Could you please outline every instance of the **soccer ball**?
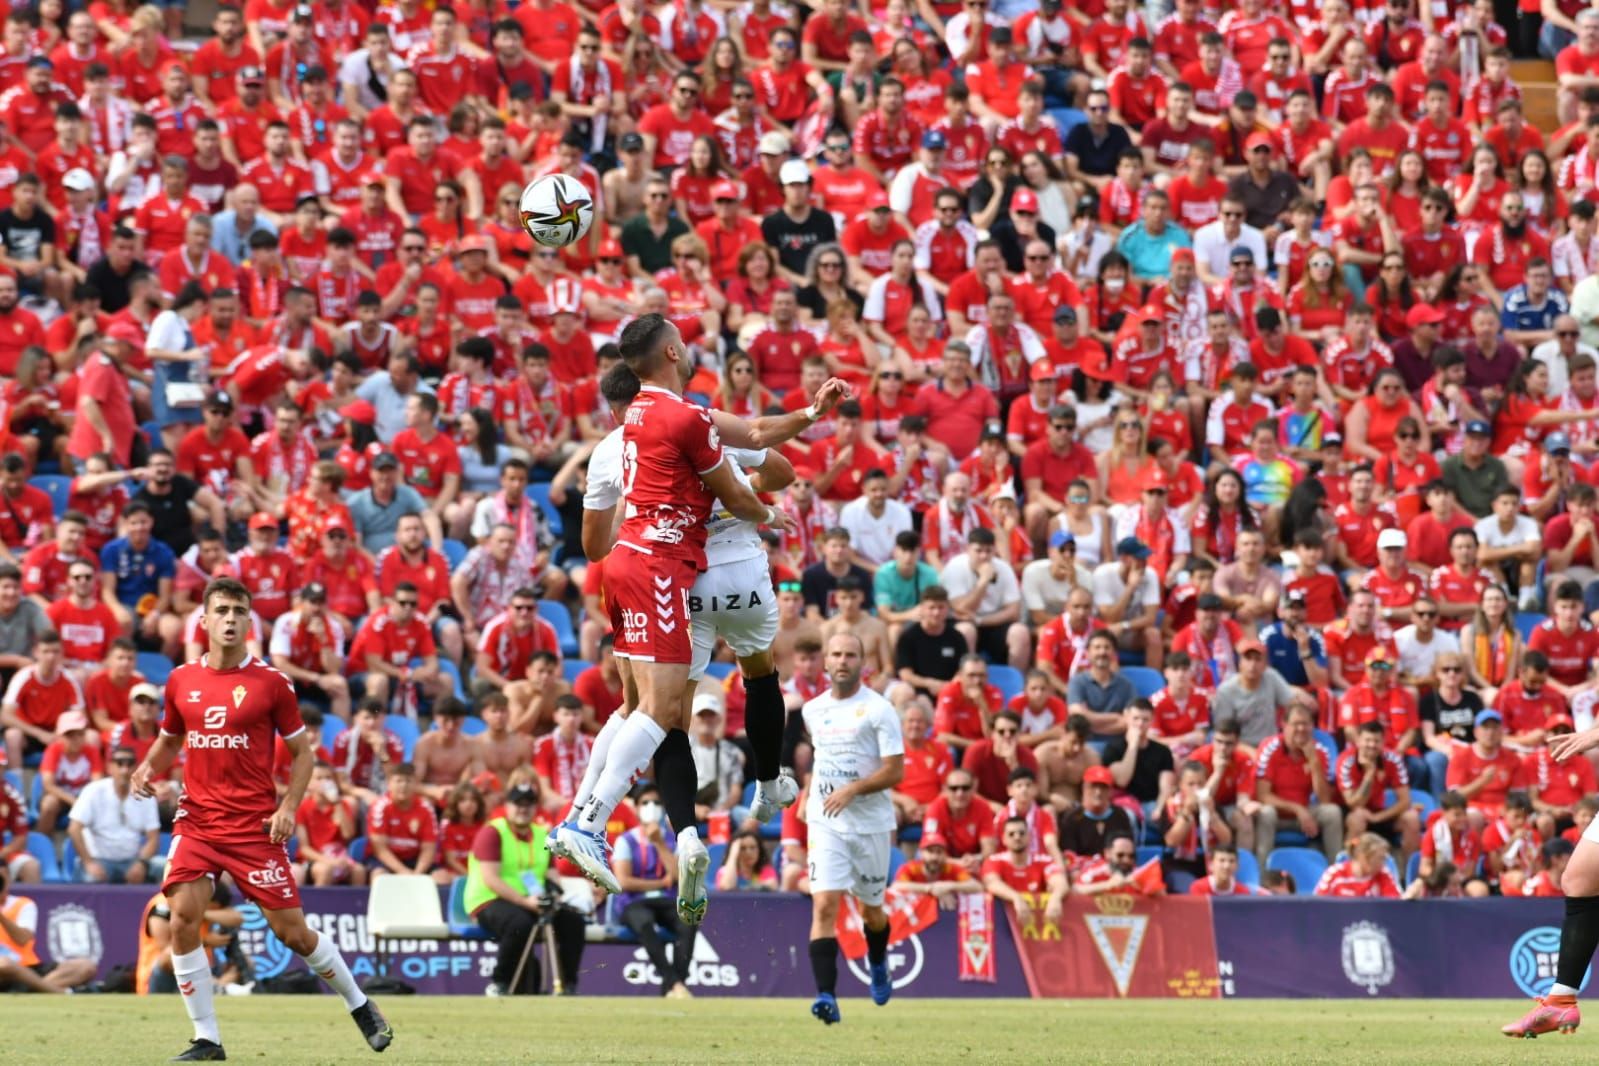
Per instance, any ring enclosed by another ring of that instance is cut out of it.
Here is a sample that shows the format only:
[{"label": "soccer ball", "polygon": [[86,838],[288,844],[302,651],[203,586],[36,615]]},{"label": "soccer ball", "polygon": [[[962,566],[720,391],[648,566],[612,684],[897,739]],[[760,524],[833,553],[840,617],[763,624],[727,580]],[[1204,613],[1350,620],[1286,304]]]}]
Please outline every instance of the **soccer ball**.
[{"label": "soccer ball", "polygon": [[577,179],[563,173],[554,173],[538,178],[524,188],[519,201],[520,218],[523,228],[535,242],[546,247],[558,248],[575,243],[588,232],[594,218],[594,203],[588,189]]}]

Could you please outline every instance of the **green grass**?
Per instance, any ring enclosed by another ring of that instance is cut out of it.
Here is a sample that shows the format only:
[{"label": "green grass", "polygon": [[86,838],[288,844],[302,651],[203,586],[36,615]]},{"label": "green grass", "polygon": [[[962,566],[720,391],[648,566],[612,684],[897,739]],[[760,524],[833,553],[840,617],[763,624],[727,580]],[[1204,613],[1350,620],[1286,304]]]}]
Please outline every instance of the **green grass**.
[{"label": "green grass", "polygon": [[[1520,1014],[1526,1002],[1482,1001],[1009,1001],[901,1000],[879,1010],[862,998],[843,1001],[844,1024],[825,1029],[799,1000],[704,999],[686,1003],[644,997],[498,1000],[438,997],[389,998],[382,1004],[398,1035],[381,1060],[370,1053],[335,999],[324,996],[218,999],[222,1030],[231,1061],[314,1064],[689,1063],[919,1064],[953,1066],[969,1063],[1223,1063],[1452,1064],[1592,1060],[1599,1033],[1512,1043],[1498,1034],[1498,1026]],[[190,1028],[176,997],[0,997],[0,1061],[8,1066],[113,1063],[124,1066],[163,1061],[186,1046]]]}]

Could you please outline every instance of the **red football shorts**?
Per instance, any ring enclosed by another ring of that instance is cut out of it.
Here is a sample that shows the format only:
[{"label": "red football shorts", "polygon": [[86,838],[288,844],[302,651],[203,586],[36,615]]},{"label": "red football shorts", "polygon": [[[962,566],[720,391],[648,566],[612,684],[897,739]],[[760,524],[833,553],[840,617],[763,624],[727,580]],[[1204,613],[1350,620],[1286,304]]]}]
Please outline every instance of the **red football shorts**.
[{"label": "red football shorts", "polygon": [[257,841],[235,841],[222,844],[208,842],[193,836],[178,834],[173,838],[162,886],[163,893],[168,892],[173,886],[206,877],[214,878],[223,872],[230,874],[243,895],[264,909],[277,910],[299,908],[301,903],[292,875],[285,845],[273,843],[265,834]]},{"label": "red football shorts", "polygon": [[635,660],[688,665],[692,659],[691,623],[689,609],[689,593],[699,573],[691,561],[660,555],[644,554],[621,544],[606,557],[604,579],[613,632],[615,653]]}]

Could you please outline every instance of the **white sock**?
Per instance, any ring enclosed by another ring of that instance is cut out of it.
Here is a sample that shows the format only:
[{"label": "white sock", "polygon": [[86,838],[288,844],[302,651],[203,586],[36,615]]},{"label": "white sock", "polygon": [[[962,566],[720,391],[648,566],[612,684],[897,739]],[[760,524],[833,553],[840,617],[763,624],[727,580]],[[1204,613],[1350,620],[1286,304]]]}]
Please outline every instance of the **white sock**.
[{"label": "white sock", "polygon": [[649,766],[666,733],[641,707],[631,713],[613,739],[606,765],[594,787],[592,796],[579,818],[578,825],[585,833],[603,830],[612,812],[635,781]]},{"label": "white sock", "polygon": [[1569,996],[1576,997],[1580,990],[1561,984],[1557,982],[1551,988],[1548,995],[1559,996]]},{"label": "white sock", "polygon": [[317,933],[317,941],[313,951],[303,957],[308,968],[322,978],[343,1000],[348,1010],[353,1010],[364,1004],[368,997],[358,986],[340,952],[327,936]]},{"label": "white sock", "polygon": [[185,1009],[194,1025],[195,1039],[204,1039],[220,1045],[219,1029],[213,1001],[213,979],[210,970],[208,953],[203,947],[190,952],[172,955],[173,972]]},{"label": "white sock", "polygon": [[564,821],[577,817],[591,797],[605,767],[609,750],[627,719],[614,712],[606,721],[594,739],[588,764],[574,796],[571,807]]}]

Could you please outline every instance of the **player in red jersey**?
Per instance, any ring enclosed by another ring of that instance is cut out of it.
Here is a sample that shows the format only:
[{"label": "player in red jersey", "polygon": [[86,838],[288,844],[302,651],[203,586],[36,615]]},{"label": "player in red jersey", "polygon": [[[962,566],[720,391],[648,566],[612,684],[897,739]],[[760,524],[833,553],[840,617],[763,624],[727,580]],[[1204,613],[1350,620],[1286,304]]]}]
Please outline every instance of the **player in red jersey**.
[{"label": "player in red jersey", "polygon": [[720,436],[707,411],[681,397],[684,381],[679,364],[690,358],[678,329],[662,315],[651,313],[634,320],[622,332],[619,345],[626,365],[638,376],[642,390],[626,412],[623,428],[622,481],[627,511],[614,548],[606,557],[605,576],[618,657],[626,657],[641,714],[630,714],[614,736],[592,796],[575,821],[563,823],[554,834],[558,845],[591,879],[615,892],[620,890],[608,864],[604,826],[633,781],[654,760],[668,814],[678,835],[679,914],[692,925],[703,921],[708,854],[697,833],[693,805],[696,777],[686,731],[686,690],[692,653],[688,592],[706,563],[704,548],[713,500],[738,519],[792,531],[795,525],[784,512],[764,505],[724,460]]},{"label": "player in red jersey", "polygon": [[[250,655],[246,648],[251,616],[251,593],[238,581],[223,577],[209,583],[201,602],[211,650],[200,660],[178,667],[168,679],[166,708],[160,736],[132,777],[132,791],[143,798],[155,796],[154,779],[168,771],[185,748],[184,788],[162,890],[170,905],[173,972],[196,1034],[188,1049],[172,1061],[224,1061],[214,1005],[209,955],[200,939],[215,878],[226,871],[248,899],[257,904],[275,935],[342,997],[370,1047],[381,1053],[393,1040],[393,1029],[358,986],[335,943],[307,925],[285,851],[315,763],[315,740],[302,723],[293,689],[287,678]],[[289,787],[280,801],[272,777],[274,737],[280,735],[294,757]]]}]

